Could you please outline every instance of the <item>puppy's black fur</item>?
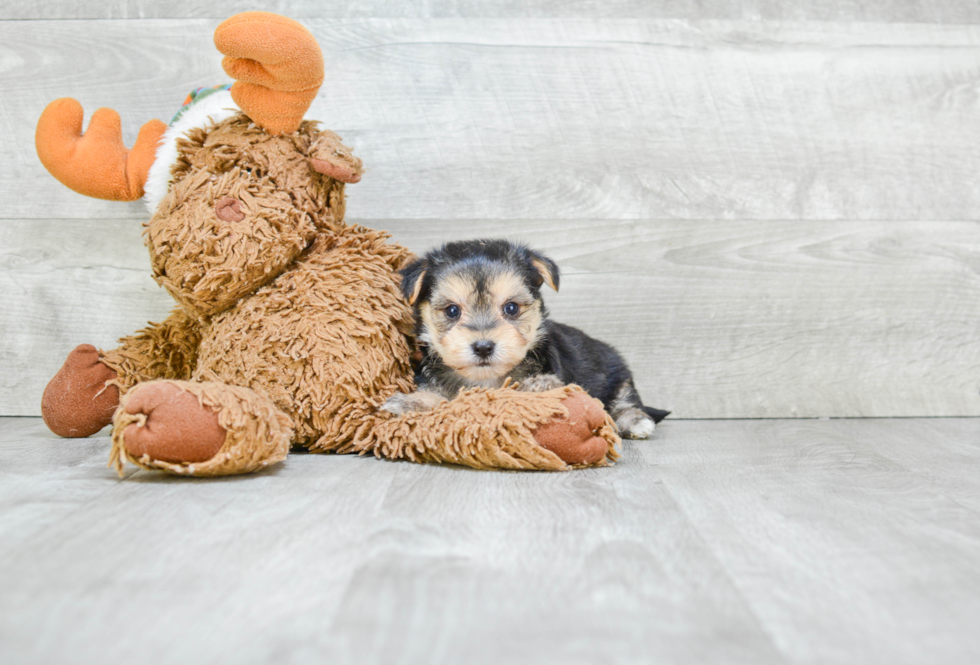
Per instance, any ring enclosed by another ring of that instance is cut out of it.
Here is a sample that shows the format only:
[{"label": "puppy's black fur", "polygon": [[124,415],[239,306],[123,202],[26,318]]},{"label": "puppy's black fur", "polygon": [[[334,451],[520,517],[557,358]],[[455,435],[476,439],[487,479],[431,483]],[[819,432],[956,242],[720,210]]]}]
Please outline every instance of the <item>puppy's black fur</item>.
[{"label": "puppy's black fur", "polygon": [[632,374],[624,360],[612,346],[589,336],[577,328],[545,319],[544,326],[547,332],[541,343],[529,352],[525,362],[540,364],[540,374],[555,374],[566,384],[577,384],[592,396],[600,400],[608,411],[612,412],[611,408],[626,386],[626,391],[635,395],[639,406],[657,423],[665,418],[670,412],[644,406],[640,402],[633,383]]}]

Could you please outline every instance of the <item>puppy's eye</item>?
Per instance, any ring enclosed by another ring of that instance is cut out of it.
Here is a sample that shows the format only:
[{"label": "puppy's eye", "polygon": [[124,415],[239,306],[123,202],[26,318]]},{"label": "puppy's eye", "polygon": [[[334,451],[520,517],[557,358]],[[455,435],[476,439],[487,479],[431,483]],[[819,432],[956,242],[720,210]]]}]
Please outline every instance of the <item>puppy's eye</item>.
[{"label": "puppy's eye", "polygon": [[517,303],[513,302],[509,302],[504,305],[503,310],[504,314],[508,316],[513,317],[517,316],[520,312],[520,307]]},{"label": "puppy's eye", "polygon": [[461,314],[461,308],[457,305],[453,304],[448,306],[444,310],[445,316],[449,319],[454,320],[459,318]]}]

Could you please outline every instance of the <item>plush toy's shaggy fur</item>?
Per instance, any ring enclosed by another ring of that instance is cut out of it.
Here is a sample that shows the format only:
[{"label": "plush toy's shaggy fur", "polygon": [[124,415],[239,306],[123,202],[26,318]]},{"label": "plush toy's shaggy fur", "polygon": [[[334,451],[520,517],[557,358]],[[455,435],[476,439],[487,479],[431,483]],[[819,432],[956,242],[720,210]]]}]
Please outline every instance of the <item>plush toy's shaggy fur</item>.
[{"label": "plush toy's shaggy fur", "polygon": [[[105,425],[116,401],[111,462],[121,471],[126,460],[145,468],[190,475],[218,475],[249,472],[283,459],[292,445],[319,452],[364,453],[396,459],[464,464],[478,468],[559,469],[614,460],[619,437],[600,405],[574,386],[534,395],[508,389],[469,391],[435,411],[398,418],[377,409],[392,393],[412,391],[410,359],[411,310],[400,294],[398,271],[412,256],[382,232],[344,225],[344,183],[358,181],[362,165],[333,133],[305,120],[293,130],[273,131],[240,112],[203,128],[191,129],[177,143],[170,187],[146,225],[145,236],[155,277],[179,305],[166,320],[121,340],[118,348],[94,355],[93,347],[76,348],[46,390],[41,409],[52,430],[67,436],[86,436]],[[71,157],[64,149],[40,147],[46,141],[62,140],[63,133],[45,137],[40,127],[59,127],[58,112],[71,106],[55,102],[39,124],[39,153]],[[236,18],[238,28],[250,22]]]}]

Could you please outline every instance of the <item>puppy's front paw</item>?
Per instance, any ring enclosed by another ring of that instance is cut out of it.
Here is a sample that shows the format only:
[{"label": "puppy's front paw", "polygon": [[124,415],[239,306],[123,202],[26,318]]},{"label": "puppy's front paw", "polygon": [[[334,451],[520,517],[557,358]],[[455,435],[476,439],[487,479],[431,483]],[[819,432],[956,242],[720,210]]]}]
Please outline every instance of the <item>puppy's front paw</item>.
[{"label": "puppy's front paw", "polygon": [[561,387],[565,385],[556,375],[548,374],[542,374],[525,379],[519,383],[518,389],[525,392],[544,392],[552,389]]},{"label": "puppy's front paw", "polygon": [[645,439],[650,437],[654,433],[655,427],[655,423],[646,413],[639,409],[635,408],[631,408],[617,415],[616,419],[616,425],[621,437],[632,439]]},{"label": "puppy's front paw", "polygon": [[411,394],[399,393],[395,393],[379,408],[395,415],[401,415],[412,412],[418,412],[432,410],[437,405],[447,399],[435,393],[423,391],[419,391]]}]

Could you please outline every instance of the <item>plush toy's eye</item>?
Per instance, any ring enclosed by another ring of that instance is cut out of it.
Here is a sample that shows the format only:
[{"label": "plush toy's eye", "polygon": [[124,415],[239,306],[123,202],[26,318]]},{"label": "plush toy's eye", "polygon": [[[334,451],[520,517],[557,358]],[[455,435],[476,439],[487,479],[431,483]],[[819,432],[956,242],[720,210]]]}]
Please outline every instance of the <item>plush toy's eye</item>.
[{"label": "plush toy's eye", "polygon": [[504,314],[510,317],[516,317],[520,312],[520,307],[517,303],[513,302],[509,302],[504,305],[503,310]]},{"label": "plush toy's eye", "polygon": [[453,304],[448,306],[444,310],[445,315],[449,320],[454,320],[459,318],[461,314],[461,308],[457,305]]}]

